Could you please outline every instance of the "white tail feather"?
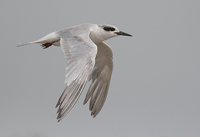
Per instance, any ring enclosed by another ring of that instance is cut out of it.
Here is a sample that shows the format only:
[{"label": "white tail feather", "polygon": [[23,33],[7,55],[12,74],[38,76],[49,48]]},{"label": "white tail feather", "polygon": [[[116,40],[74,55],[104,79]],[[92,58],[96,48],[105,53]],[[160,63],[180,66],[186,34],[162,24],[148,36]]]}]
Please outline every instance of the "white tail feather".
[{"label": "white tail feather", "polygon": [[49,43],[53,43],[59,41],[60,38],[59,37],[54,31],[53,33],[51,33],[45,36],[38,40],[30,42],[24,43],[20,43],[16,46],[19,47],[24,46],[32,44],[38,44],[36,43],[40,44],[38,43],[42,44]]},{"label": "white tail feather", "polygon": [[25,43],[20,43],[16,46],[18,47],[30,45],[30,44],[34,44],[34,42],[29,42]]}]

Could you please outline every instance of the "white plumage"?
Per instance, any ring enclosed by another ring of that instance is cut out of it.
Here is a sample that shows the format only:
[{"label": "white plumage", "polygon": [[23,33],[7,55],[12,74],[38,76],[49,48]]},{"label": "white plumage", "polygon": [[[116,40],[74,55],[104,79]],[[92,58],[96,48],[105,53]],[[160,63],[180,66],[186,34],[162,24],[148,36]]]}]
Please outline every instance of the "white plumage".
[{"label": "white plumage", "polygon": [[91,80],[92,81],[85,98],[84,103],[85,104],[90,100],[89,108],[93,117],[95,117],[100,111],[103,106],[106,99],[111,78],[113,68],[112,55],[112,51],[108,45],[104,41],[115,36],[120,35],[131,36],[131,35],[118,30],[116,27],[109,25],[85,24],[74,26],[55,32],[49,34],[45,36],[38,40],[18,45],[21,46],[32,44],[42,44],[42,48],[47,48],[53,45],[56,46],[60,46],[66,58],[67,64],[65,70],[66,72],[65,77],[65,81],[66,87],[63,92],[56,106],[58,109],[58,114],[57,118],[59,122],[73,107],[77,101],[81,94],[87,82]]}]

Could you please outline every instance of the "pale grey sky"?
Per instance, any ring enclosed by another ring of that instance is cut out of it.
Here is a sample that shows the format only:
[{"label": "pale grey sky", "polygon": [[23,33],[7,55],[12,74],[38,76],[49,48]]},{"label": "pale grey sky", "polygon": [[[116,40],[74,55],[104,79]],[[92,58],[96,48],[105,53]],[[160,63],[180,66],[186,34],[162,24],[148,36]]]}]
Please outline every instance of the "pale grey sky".
[{"label": "pale grey sky", "polygon": [[[2,0],[0,3],[0,34],[1,38],[0,55],[1,70],[0,73],[0,108],[1,112],[0,119],[0,137],[7,137],[87,137],[102,137],[104,136],[113,137],[200,137],[200,73],[200,43],[199,39],[200,33],[200,6],[200,2],[196,0],[135,0],[111,1],[103,0],[99,1],[93,0],[78,1],[66,0],[51,1],[45,0],[20,0],[16,1]],[[59,48],[54,47],[44,50],[36,45],[20,48],[16,48],[17,43],[34,40],[48,33],[62,28],[81,23],[100,23],[113,24],[123,31],[133,34],[133,38],[122,37],[114,38],[108,41],[114,53],[114,71],[107,100],[100,114],[94,119],[91,117],[87,106],[82,105],[85,93],[81,96],[80,100],[71,112],[61,123],[57,123],[55,105],[64,88],[64,58],[63,54]]]}]

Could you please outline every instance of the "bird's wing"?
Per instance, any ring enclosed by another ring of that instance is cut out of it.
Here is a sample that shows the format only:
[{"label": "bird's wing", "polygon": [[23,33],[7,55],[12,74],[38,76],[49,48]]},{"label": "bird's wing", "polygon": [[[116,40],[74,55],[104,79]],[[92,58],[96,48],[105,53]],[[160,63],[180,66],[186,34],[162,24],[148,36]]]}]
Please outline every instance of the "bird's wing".
[{"label": "bird's wing", "polygon": [[106,43],[103,42],[98,44],[97,45],[98,50],[97,55],[95,61],[95,66],[92,75],[92,82],[86,95],[84,102],[85,105],[90,98],[89,110],[90,108],[91,114],[94,117],[99,113],[103,106],[107,96],[108,91],[112,73],[113,67],[113,63],[112,58],[113,58],[112,54],[112,50],[110,48]]},{"label": "bird's wing", "polygon": [[57,118],[59,122],[73,107],[77,101],[82,91],[92,72],[93,68],[95,64],[95,59],[97,52],[97,47],[92,41],[90,38],[89,34],[91,33],[87,32],[82,34],[74,36],[67,33],[62,33],[60,37],[60,42],[61,48],[63,51],[67,61],[66,73],[65,78],[66,87],[61,96],[56,106],[58,109],[57,114],[58,112],[58,114]]}]

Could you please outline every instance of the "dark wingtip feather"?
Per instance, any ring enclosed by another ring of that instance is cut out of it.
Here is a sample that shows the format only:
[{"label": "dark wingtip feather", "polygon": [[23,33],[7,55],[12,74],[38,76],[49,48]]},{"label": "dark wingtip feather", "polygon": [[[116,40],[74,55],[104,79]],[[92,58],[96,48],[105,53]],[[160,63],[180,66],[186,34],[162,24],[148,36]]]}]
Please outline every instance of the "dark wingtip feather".
[{"label": "dark wingtip feather", "polygon": [[55,107],[56,109],[60,104],[60,102],[58,101]]},{"label": "dark wingtip feather", "polygon": [[56,113],[57,113],[57,114],[61,112],[62,109],[59,107]]},{"label": "dark wingtip feather", "polygon": [[94,119],[96,116],[95,112],[91,112],[91,115]]},{"label": "dark wingtip feather", "polygon": [[88,100],[87,101],[86,97],[83,103],[84,106],[86,104]]},{"label": "dark wingtip feather", "polygon": [[59,121],[62,115],[60,113],[57,115],[57,118]]}]

